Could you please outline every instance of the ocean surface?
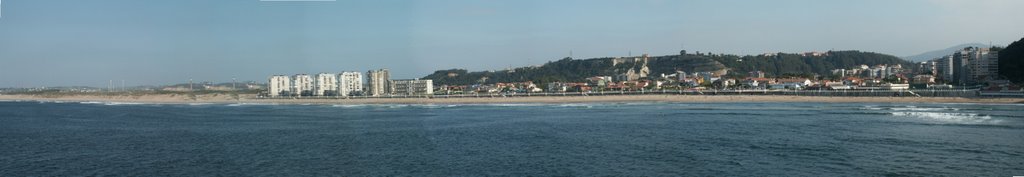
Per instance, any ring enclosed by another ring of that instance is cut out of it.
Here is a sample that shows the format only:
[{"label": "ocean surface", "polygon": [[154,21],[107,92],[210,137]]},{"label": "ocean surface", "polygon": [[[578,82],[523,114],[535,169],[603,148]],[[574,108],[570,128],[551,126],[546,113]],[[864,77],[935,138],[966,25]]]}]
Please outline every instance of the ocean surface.
[{"label": "ocean surface", "polygon": [[1024,175],[1024,105],[1015,104],[796,103],[656,103],[515,104],[467,105],[271,105],[249,104],[146,104],[103,102],[58,102],[0,101],[0,176],[393,176],[592,176],[596,175],[631,176],[999,176]]}]

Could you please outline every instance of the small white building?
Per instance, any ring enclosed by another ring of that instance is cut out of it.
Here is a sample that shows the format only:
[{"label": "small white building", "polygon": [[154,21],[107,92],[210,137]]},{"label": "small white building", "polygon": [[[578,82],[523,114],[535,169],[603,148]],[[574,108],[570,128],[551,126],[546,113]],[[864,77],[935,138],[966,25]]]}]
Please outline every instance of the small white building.
[{"label": "small white building", "polygon": [[882,89],[893,90],[905,90],[910,88],[909,84],[893,84],[889,83],[891,84],[884,84],[882,85]]},{"label": "small white building", "polygon": [[852,87],[848,85],[844,84],[844,82],[839,82],[829,81],[824,83],[825,86],[835,90],[845,90],[852,89]]}]

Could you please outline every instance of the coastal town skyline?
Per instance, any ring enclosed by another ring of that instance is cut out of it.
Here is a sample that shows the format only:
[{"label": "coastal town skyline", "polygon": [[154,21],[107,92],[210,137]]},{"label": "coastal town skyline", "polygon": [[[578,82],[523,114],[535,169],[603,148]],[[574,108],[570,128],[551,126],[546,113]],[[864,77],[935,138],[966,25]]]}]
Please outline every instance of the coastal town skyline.
[{"label": "coastal town skyline", "polygon": [[0,176],[649,176],[998,176],[1024,175],[1024,147],[1024,22],[1023,0],[423,0],[0,0],[0,143]]},{"label": "coastal town skyline", "polygon": [[[538,65],[571,55],[575,58],[624,57],[631,54],[671,55],[680,50],[721,54],[753,55],[776,52],[793,53],[836,50],[856,50],[906,56],[966,43],[1005,45],[1018,38],[1024,24],[999,22],[998,17],[1024,16],[1023,12],[1011,10],[1022,2],[1000,0],[972,2],[949,1],[849,2],[790,1],[723,3],[700,1],[473,2],[455,1],[416,3],[349,1],[320,2],[200,1],[170,1],[151,3],[124,1],[99,1],[78,6],[60,6],[65,1],[7,1],[0,25],[0,60],[0,74],[11,77],[0,78],[0,87],[82,86],[103,87],[123,80],[130,86],[184,83],[191,79],[198,81],[265,81],[265,75],[352,71],[385,68],[391,69],[394,78],[418,78],[437,70],[456,68],[481,71]],[[927,30],[941,25],[944,30]]]}]

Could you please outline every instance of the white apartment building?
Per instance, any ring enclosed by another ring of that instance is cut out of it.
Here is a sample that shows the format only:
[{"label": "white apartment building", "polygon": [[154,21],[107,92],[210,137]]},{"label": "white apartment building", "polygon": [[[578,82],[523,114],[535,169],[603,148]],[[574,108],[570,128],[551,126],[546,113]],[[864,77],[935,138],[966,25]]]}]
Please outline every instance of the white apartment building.
[{"label": "white apartment building", "polygon": [[291,91],[291,84],[289,76],[279,75],[274,75],[269,78],[268,87],[269,92],[268,95],[272,97],[287,96],[291,95],[290,89]]},{"label": "white apartment building", "polygon": [[389,83],[389,73],[387,69],[381,69],[377,70],[371,70],[366,73],[368,78],[367,83],[366,94],[370,96],[381,96],[387,94],[391,92],[389,88],[390,84]]},{"label": "white apartment building", "polygon": [[312,96],[314,91],[313,78],[310,76],[306,74],[298,74],[293,77],[292,83],[293,81],[292,90],[293,94],[296,94],[300,96]]},{"label": "white apartment building", "polygon": [[998,52],[990,52],[988,48],[980,48],[976,53],[970,61],[972,78],[977,81],[990,80],[997,78],[998,74]]},{"label": "white apartment building", "polygon": [[433,91],[432,80],[410,79],[412,80],[393,80],[390,82],[391,94],[396,95],[432,95]]},{"label": "white apartment building", "polygon": [[362,95],[363,88],[363,84],[362,75],[360,72],[343,72],[337,76],[339,81],[338,85],[339,87],[338,91],[338,95],[343,96],[347,96]]},{"label": "white apartment building", "polygon": [[313,95],[318,96],[335,96],[337,92],[338,86],[338,81],[335,74],[331,73],[318,73],[316,77],[314,85],[315,86]]}]

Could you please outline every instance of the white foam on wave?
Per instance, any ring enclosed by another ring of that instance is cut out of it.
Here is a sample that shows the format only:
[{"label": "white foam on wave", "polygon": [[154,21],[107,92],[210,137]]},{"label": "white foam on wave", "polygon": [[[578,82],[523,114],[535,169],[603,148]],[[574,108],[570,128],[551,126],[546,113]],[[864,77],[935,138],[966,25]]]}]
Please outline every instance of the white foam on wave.
[{"label": "white foam on wave", "polygon": [[352,108],[365,107],[369,105],[361,104],[344,104],[342,105],[330,105],[333,107],[348,108]]},{"label": "white foam on wave", "polygon": [[156,103],[149,103],[129,102],[110,102],[92,101],[82,101],[76,103],[83,104],[87,104],[104,105],[111,106],[130,105],[152,105]]},{"label": "white foam on wave", "polygon": [[990,116],[986,115],[981,115],[974,113],[967,113],[945,112],[893,112],[892,114],[895,116],[916,118],[934,122],[938,123],[961,124],[1000,124],[1002,120],[994,119]]},{"label": "white foam on wave", "polygon": [[479,105],[486,106],[505,107],[529,107],[542,106],[545,104],[531,103],[498,103],[496,104],[481,104]]},{"label": "white foam on wave", "polygon": [[[70,101],[52,100],[37,100],[33,101],[27,101],[29,102],[46,103],[77,103],[79,102]],[[0,102],[8,102],[6,101],[15,102],[22,102],[22,100],[0,100]]]},{"label": "white foam on wave", "polygon": [[107,102],[103,104],[106,105],[114,105],[112,106],[121,105],[144,105],[145,103],[128,102]]},{"label": "white foam on wave", "polygon": [[876,110],[880,110],[883,108],[876,105],[863,105],[865,106],[859,109],[867,109]]},{"label": "white foam on wave", "polygon": [[460,105],[450,104],[423,104],[419,105],[416,105],[415,107],[431,109],[446,108],[457,107]]},{"label": "white foam on wave", "polygon": [[269,105],[279,105],[275,103],[234,103],[232,104],[228,104],[224,106],[228,106],[233,107],[244,106],[252,106]]},{"label": "white foam on wave", "polygon": [[986,105],[1005,106],[1024,106],[1024,103],[933,103],[933,104],[952,105]]},{"label": "white foam on wave", "polygon": [[569,107],[586,108],[592,108],[596,105],[595,104],[577,103],[569,103],[565,104],[557,105],[560,107]]},{"label": "white foam on wave", "polygon": [[390,104],[386,105],[381,105],[387,108],[403,108],[411,106],[407,104]]},{"label": "white foam on wave", "polygon": [[959,109],[955,108],[941,107],[943,108],[930,108],[924,107],[906,106],[908,107],[901,108],[897,107],[889,108],[890,110],[899,111],[959,111]]}]

